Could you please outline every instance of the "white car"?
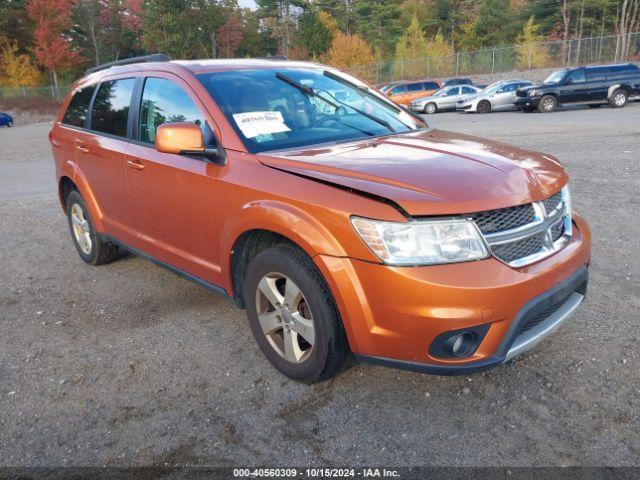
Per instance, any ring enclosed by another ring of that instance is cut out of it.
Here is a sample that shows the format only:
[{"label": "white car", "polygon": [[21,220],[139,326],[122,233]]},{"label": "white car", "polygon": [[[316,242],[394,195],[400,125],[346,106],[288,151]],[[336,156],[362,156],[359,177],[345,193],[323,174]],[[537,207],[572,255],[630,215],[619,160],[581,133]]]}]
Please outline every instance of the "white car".
[{"label": "white car", "polygon": [[531,86],[532,82],[524,80],[508,80],[504,81],[500,81],[490,85],[484,90],[475,95],[467,96],[457,101],[456,110],[467,112],[488,113],[492,111],[514,110],[516,107],[514,103],[516,99],[516,89],[524,87]]},{"label": "white car", "polygon": [[411,102],[410,108],[413,112],[431,114],[446,110],[455,110],[457,103],[461,98],[481,92],[480,88],[468,85],[458,85],[456,86],[444,87],[430,96],[422,97]]}]

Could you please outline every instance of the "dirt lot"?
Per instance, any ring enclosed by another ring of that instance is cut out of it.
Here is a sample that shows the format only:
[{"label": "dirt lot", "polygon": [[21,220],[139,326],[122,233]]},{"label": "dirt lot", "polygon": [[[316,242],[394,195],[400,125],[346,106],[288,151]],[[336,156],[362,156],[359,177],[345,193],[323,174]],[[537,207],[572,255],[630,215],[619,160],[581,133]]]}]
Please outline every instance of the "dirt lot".
[{"label": "dirt lot", "polygon": [[43,124],[0,130],[0,466],[200,464],[215,465],[519,465],[640,465],[640,254],[640,103],[624,109],[572,110],[549,115],[510,113],[484,115],[440,114],[427,119],[437,127],[485,136],[558,155],[571,173],[575,206],[592,224],[594,245],[589,297],[571,321],[539,347],[510,364],[472,377],[437,377],[354,364],[333,381],[309,387],[286,380],[270,366],[257,349],[242,311],[146,261],[130,256],[98,269],[84,265],[74,250],[57,198],[47,135],[50,126]]}]

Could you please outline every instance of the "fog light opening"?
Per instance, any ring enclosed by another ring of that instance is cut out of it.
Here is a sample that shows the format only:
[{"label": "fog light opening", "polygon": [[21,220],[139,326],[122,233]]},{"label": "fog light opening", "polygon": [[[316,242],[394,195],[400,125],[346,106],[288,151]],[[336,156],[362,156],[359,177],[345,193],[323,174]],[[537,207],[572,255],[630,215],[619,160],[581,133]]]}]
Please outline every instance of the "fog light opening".
[{"label": "fog light opening", "polygon": [[462,332],[462,333],[452,336],[447,343],[446,347],[451,355],[455,357],[462,357],[467,355],[474,346],[475,335],[471,332]]}]

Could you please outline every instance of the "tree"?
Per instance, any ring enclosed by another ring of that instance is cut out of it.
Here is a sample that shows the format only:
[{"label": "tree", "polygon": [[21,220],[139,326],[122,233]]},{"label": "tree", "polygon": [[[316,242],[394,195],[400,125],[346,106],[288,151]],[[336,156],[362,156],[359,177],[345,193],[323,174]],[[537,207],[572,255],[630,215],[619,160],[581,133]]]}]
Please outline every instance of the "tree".
[{"label": "tree", "polygon": [[11,42],[5,38],[0,38],[0,85],[15,88],[24,86],[31,87],[38,85],[40,78],[40,73],[27,54],[19,53],[19,49],[15,41]]},{"label": "tree", "polygon": [[220,54],[230,58],[234,57],[237,50],[242,40],[244,32],[244,28],[235,12],[231,12],[223,25],[218,28],[217,33],[217,38]]},{"label": "tree", "polygon": [[[316,12],[311,8],[304,13],[300,19],[298,31],[296,35],[296,44],[303,48],[307,55],[315,59],[320,59],[325,56],[331,47],[334,34],[330,27],[330,19],[325,12]],[[323,14],[321,18],[320,14]]]},{"label": "tree", "polygon": [[52,78],[54,87],[58,87],[58,72],[62,69],[70,67],[79,62],[81,58],[77,51],[72,49],[71,43],[65,34],[71,26],[71,13],[75,2],[64,0],[29,0],[26,6],[27,15],[35,23],[34,40],[35,47],[34,52],[37,62],[49,71]]},{"label": "tree", "polygon": [[414,15],[409,26],[396,45],[396,61],[394,65],[394,73],[403,78],[412,78],[421,77],[426,74],[427,66],[426,58],[427,56],[427,44],[420,26],[418,22],[418,17]]},{"label": "tree", "polygon": [[149,51],[166,53],[176,58],[198,58],[215,57],[216,42],[214,34],[224,21],[223,6],[210,0],[145,0],[142,17],[143,37],[143,45]]},{"label": "tree", "polygon": [[355,5],[355,26],[357,33],[363,37],[367,42],[371,44],[381,57],[386,55],[392,53],[401,34],[403,29],[400,19],[402,11],[397,0],[360,0]]},{"label": "tree", "polygon": [[345,68],[372,64],[375,60],[372,51],[371,46],[368,44],[357,34],[351,35],[338,32],[335,36],[333,40],[328,59],[329,64],[339,68]]},{"label": "tree", "polygon": [[534,19],[532,16],[525,24],[521,32],[517,38],[517,44],[515,48],[518,56],[517,67],[527,69],[534,68],[542,68],[548,66],[551,58],[548,47],[542,44],[543,36],[538,33],[538,26],[534,23]]},{"label": "tree", "polygon": [[452,66],[454,58],[454,52],[453,48],[449,42],[447,42],[441,32],[437,32],[433,38],[427,42],[426,48],[429,56],[428,59],[428,76],[441,76],[450,75],[453,69]]}]

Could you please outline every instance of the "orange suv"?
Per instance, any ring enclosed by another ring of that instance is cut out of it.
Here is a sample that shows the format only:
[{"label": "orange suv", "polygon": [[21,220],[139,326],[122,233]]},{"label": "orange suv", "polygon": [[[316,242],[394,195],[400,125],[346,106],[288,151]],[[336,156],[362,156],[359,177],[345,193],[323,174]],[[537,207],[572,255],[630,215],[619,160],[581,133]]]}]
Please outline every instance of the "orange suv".
[{"label": "orange suv", "polygon": [[305,383],[325,379],[338,372],[350,355],[379,364],[438,374],[470,373],[506,362],[546,337],[578,307],[586,293],[591,236],[586,222],[572,210],[566,172],[553,157],[465,135],[435,130],[358,79],[322,65],[264,59],[176,61],[157,55],[99,67],[74,84],[50,133],[60,197],[77,251],[86,264],[99,265],[117,259],[120,250],[140,255],[244,307],[255,338],[266,358],[285,375]]}]

